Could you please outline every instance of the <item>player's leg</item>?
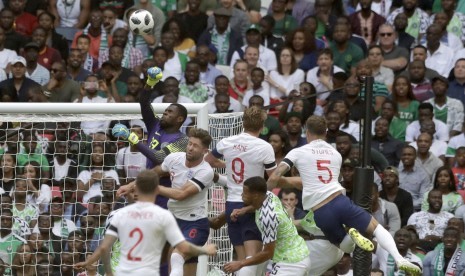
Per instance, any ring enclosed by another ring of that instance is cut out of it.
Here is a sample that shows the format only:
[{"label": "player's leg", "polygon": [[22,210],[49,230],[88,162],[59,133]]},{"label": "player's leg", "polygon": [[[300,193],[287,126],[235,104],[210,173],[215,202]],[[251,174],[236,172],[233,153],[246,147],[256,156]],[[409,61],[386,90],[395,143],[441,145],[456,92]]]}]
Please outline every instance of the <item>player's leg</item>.
[{"label": "player's leg", "polygon": [[[207,218],[206,218],[195,221],[188,221],[177,219],[178,224],[183,234],[187,241],[191,243],[199,246],[203,246],[207,242],[209,234],[209,223]],[[171,256],[171,272],[170,276],[185,276],[196,275],[198,259],[198,257],[186,256],[183,255],[175,249]]]},{"label": "player's leg", "polygon": [[[244,247],[246,258],[248,258],[255,255],[261,251],[263,246],[261,238],[261,234],[255,222],[255,216],[252,212],[251,214],[247,214],[239,218],[240,225],[242,234],[242,238],[244,242]],[[259,275],[263,275],[265,268],[267,262],[257,265],[245,267],[238,271],[237,276]]]},{"label": "player's leg", "polygon": [[374,236],[377,240],[378,244],[384,249],[391,255],[392,255],[397,265],[398,269],[405,271],[413,275],[421,275],[421,268],[420,268],[407,260],[400,254],[398,250],[394,240],[391,234],[381,225],[377,222],[375,218],[371,217],[371,221],[366,230],[367,233]]},{"label": "player's leg", "polygon": [[275,276],[299,276],[316,275],[314,274],[309,274],[310,269],[311,267],[311,263],[310,256],[307,256],[306,258],[299,262],[295,263],[273,263],[272,271],[271,271],[270,275]]},{"label": "player's leg", "polygon": [[344,253],[343,251],[333,244],[331,244],[328,240],[322,239],[315,239],[306,241],[307,246],[310,252],[311,266],[310,270],[309,275],[322,275],[326,271],[337,264],[342,257]]},{"label": "player's leg", "polygon": [[234,209],[239,209],[243,207],[243,203],[237,202],[226,202],[226,208],[225,213],[228,226],[227,231],[228,229],[228,234],[230,241],[234,248],[236,255],[236,260],[242,260],[246,257],[243,239],[242,238],[241,229],[239,221],[231,221],[231,214]]}]

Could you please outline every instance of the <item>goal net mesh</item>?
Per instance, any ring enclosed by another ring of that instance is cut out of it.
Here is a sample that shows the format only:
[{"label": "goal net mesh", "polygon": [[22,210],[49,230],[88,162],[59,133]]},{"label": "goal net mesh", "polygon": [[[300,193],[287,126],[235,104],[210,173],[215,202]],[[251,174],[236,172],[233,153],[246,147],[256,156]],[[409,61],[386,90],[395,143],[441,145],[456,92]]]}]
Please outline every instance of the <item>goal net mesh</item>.
[{"label": "goal net mesh", "polygon": [[[125,199],[116,198],[116,189],[134,179],[137,172],[143,169],[144,158],[141,154],[133,153],[127,142],[116,139],[111,136],[111,126],[120,122],[137,127],[141,121],[141,114],[4,114],[0,110],[0,149],[1,193],[2,215],[8,216],[8,212],[3,213],[3,209],[11,209],[13,214],[12,231],[16,238],[6,246],[0,243],[0,266],[13,273],[32,267],[36,270],[49,270],[49,273],[70,269],[70,266],[84,260],[86,256],[96,249],[104,236],[106,218],[111,215],[112,207],[125,205]],[[212,148],[223,138],[238,134],[242,131],[242,113],[232,113],[230,114],[208,114],[208,129],[213,139]],[[211,229],[209,242],[218,245],[218,255],[208,259],[207,272],[214,272],[217,276],[225,263],[232,260],[232,250],[227,231],[227,224],[216,230]],[[208,217],[216,217],[225,211],[225,188],[216,184],[208,192]],[[91,179],[95,179],[89,190],[82,190],[80,183]],[[196,114],[189,114],[190,126],[196,126]],[[95,269],[103,274],[101,262],[87,269]],[[32,258],[19,258],[29,252]],[[113,269],[117,262],[117,256],[113,256]],[[183,127],[184,132],[188,129]]]}]

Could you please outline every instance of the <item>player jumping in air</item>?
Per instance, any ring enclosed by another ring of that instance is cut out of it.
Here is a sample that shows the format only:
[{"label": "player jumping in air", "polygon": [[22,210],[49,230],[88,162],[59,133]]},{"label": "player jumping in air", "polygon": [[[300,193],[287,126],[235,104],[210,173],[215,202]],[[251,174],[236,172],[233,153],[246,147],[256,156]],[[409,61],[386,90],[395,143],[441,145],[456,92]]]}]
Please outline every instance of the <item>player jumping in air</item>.
[{"label": "player jumping in air", "polygon": [[[338,245],[345,252],[350,252],[354,243],[361,248],[371,252],[375,248],[370,241],[361,235],[359,231],[376,237],[378,244],[392,255],[399,269],[414,275],[420,275],[422,270],[401,256],[390,233],[367,212],[355,204],[347,197],[343,195],[343,188],[338,181],[342,160],[341,155],[329,144],[325,140],[327,127],[325,119],[319,116],[311,116],[306,123],[306,132],[308,144],[299,148],[291,150],[268,180],[268,190],[276,187],[281,177],[294,166],[298,169],[301,177],[303,192],[302,200],[304,209],[313,211],[316,224],[323,232],[330,242]],[[344,226],[349,227],[348,235]]]},{"label": "player jumping in air", "polygon": [[[245,180],[251,177],[258,176],[264,176],[265,169],[269,176],[276,167],[274,152],[271,145],[258,137],[262,130],[266,117],[266,113],[258,107],[250,107],[244,111],[243,118],[244,133],[237,135],[222,139],[212,151],[204,159],[213,166],[217,168],[221,167],[226,169],[228,193],[226,203],[226,213],[228,225],[228,232],[230,240],[233,245],[237,255],[237,259],[241,261],[247,258],[255,255],[262,250],[262,246],[261,235],[255,222],[253,213],[246,213],[252,210],[250,206],[244,207],[242,200],[243,185]],[[236,275],[240,276],[259,275],[257,271],[257,265],[243,267]],[[225,163],[217,159],[224,156]]]}]

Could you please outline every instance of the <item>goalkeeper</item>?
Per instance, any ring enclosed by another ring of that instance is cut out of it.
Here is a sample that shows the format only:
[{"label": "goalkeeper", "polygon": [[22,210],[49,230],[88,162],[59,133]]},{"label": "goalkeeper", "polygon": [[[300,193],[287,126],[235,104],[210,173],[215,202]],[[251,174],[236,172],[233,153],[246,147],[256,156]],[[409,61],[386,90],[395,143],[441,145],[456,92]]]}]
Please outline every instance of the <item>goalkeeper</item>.
[{"label": "goalkeeper", "polygon": [[[179,104],[172,104],[166,108],[161,118],[156,117],[150,101],[150,95],[153,88],[162,78],[162,72],[160,68],[156,67],[152,67],[147,70],[148,77],[144,91],[140,93],[139,99],[140,103],[142,118],[147,128],[148,134],[148,140],[147,144],[141,142],[137,134],[130,132],[126,126],[121,124],[117,124],[113,127],[112,132],[113,136],[128,140],[131,144],[136,146],[138,150],[147,157],[147,170],[162,164],[166,156],[173,152],[185,152],[188,142],[188,138],[180,129],[187,117],[187,111],[185,107]],[[167,204],[168,198],[158,195],[155,203],[161,207],[167,209]],[[171,187],[171,182],[169,177],[160,177],[160,184],[166,187]],[[125,194],[133,188],[131,184],[121,187],[118,191],[118,195]]]}]

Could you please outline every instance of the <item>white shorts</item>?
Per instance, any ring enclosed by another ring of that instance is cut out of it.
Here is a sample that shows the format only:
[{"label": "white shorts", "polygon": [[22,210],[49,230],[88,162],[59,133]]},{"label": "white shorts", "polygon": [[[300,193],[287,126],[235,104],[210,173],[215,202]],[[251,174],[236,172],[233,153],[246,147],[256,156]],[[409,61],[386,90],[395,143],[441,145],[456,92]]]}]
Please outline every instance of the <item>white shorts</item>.
[{"label": "white shorts", "polygon": [[307,256],[306,258],[299,262],[295,263],[284,263],[280,262],[276,263],[273,263],[272,268],[270,275],[277,276],[290,276],[288,275],[297,276],[305,276],[309,275],[310,267],[311,263],[310,258],[310,256]]},{"label": "white shorts", "polygon": [[312,240],[306,240],[307,245],[309,249],[310,253],[311,262],[312,264],[309,275],[321,275],[325,272],[332,267],[337,264],[342,257],[344,253],[339,248],[332,244],[328,240],[318,239]]}]

